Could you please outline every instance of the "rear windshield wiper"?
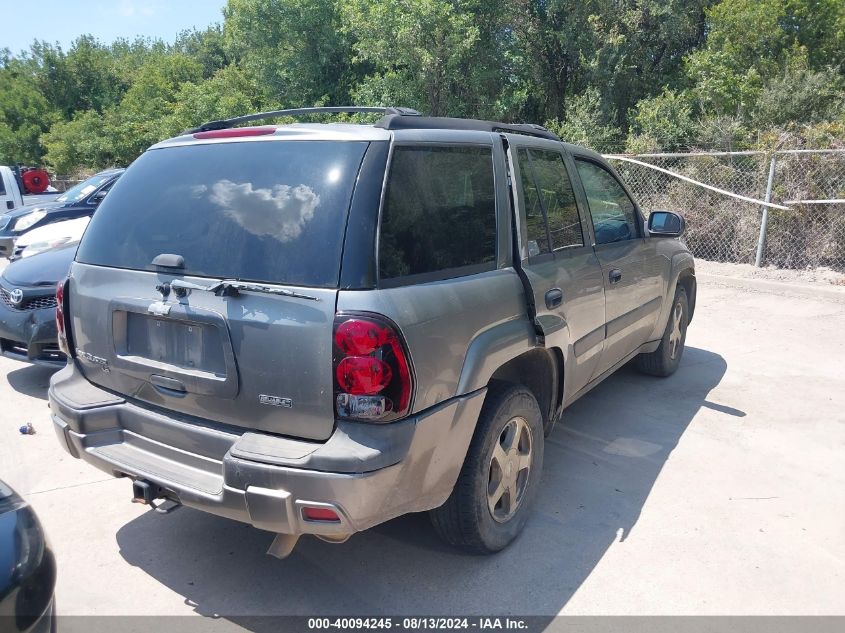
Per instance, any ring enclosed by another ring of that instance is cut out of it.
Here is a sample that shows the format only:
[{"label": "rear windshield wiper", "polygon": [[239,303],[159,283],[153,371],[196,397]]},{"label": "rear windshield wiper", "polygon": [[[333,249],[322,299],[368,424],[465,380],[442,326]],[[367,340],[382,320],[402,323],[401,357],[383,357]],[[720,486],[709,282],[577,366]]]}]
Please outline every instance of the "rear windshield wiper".
[{"label": "rear windshield wiper", "polygon": [[259,283],[247,282],[236,280],[225,280],[206,286],[176,279],[169,284],[179,297],[179,290],[197,290],[211,292],[217,296],[238,297],[241,291],[249,291],[295,298],[318,301],[318,297]]}]

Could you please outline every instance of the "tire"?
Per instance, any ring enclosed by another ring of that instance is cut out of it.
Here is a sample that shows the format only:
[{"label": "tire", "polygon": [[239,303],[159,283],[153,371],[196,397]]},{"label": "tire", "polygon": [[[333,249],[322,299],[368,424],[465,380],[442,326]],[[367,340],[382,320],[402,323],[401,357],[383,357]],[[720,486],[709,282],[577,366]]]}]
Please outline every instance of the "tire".
[{"label": "tire", "polygon": [[[502,550],[520,534],[526,522],[540,483],[542,470],[544,439],[542,415],[534,395],[526,387],[504,385],[490,389],[483,405],[476,430],[454,489],[444,505],[431,511],[430,516],[436,532],[445,542],[471,552],[487,554]],[[495,504],[488,503],[488,490],[494,489]]]},{"label": "tire", "polygon": [[637,358],[637,368],[644,373],[661,377],[671,376],[677,369],[682,359],[689,316],[688,300],[684,287],[678,287],[676,291],[672,306],[664,333],[659,346],[654,352],[641,354]]}]

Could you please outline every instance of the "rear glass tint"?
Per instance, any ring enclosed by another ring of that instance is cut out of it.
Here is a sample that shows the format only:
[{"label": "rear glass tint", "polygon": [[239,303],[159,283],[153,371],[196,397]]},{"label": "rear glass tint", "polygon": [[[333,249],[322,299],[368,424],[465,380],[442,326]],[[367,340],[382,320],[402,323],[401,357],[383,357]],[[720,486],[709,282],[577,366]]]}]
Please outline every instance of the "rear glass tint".
[{"label": "rear glass tint", "polygon": [[150,263],[157,255],[167,253],[181,255],[186,263],[182,272],[188,275],[334,288],[338,282],[342,245],[351,195],[367,143],[327,141],[262,141],[188,145],[151,150],[140,156],[115,185],[91,221],[78,251],[77,260],[84,263],[130,269],[156,270]]},{"label": "rear glass tint", "polygon": [[495,268],[496,248],[496,217],[492,148],[471,146],[400,146],[394,150],[383,211],[380,238],[380,278],[386,279],[422,274],[441,273],[442,277],[458,276]]}]

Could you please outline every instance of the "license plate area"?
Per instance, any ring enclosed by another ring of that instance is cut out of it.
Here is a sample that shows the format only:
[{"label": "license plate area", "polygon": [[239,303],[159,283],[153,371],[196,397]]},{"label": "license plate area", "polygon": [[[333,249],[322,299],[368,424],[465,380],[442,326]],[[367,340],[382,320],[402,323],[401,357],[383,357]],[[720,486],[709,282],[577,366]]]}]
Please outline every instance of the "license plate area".
[{"label": "license plate area", "polygon": [[[218,326],[189,321],[178,321],[165,317],[129,312],[125,316],[126,327],[125,348],[122,355],[146,359],[188,370],[197,370],[222,376],[226,375],[226,370],[222,343]],[[116,315],[119,321],[122,316]]]},{"label": "license plate area", "polygon": [[154,378],[166,377],[178,381],[188,393],[226,398],[236,398],[239,388],[238,373],[228,327],[224,317],[219,313],[182,304],[171,304],[166,315],[150,313],[150,300],[115,299],[111,303],[111,338],[113,342],[113,356],[109,361],[113,368],[122,374],[156,385]]}]

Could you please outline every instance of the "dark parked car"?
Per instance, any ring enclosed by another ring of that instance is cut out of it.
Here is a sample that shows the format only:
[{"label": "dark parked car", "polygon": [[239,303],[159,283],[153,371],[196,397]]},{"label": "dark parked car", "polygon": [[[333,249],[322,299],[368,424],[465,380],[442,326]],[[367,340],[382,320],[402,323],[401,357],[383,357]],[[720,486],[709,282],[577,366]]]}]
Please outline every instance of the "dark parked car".
[{"label": "dark parked car", "polygon": [[55,558],[36,515],[30,506],[7,485],[0,480],[0,630],[6,633],[44,633],[54,630],[54,593],[56,578],[56,567]]},{"label": "dark parked car", "polygon": [[121,168],[102,171],[65,192],[53,201],[40,203],[35,205],[25,206],[0,216],[0,256],[8,258],[13,255],[15,242],[22,234],[35,228],[59,221],[78,218],[92,215],[101,201],[124,170]]},{"label": "dark parked car", "polygon": [[58,282],[66,276],[76,251],[76,244],[49,251],[11,263],[0,276],[0,354],[17,359],[47,365],[64,366],[67,357],[58,348],[55,315],[56,300],[55,292]]}]

